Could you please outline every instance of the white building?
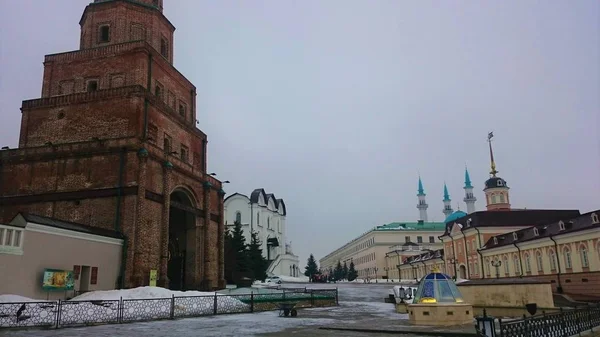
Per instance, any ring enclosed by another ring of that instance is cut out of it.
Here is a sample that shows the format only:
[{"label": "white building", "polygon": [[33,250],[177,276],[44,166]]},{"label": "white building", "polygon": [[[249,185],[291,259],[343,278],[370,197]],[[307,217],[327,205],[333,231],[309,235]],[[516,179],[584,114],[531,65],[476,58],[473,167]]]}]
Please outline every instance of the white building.
[{"label": "white building", "polygon": [[299,261],[298,256],[294,255],[291,248],[291,244],[286,241],[286,207],[283,199],[278,199],[272,194],[268,194],[261,188],[253,191],[249,197],[239,193],[235,193],[226,198],[224,202],[225,224],[231,228],[237,220],[241,223],[246,243],[250,242],[252,232],[256,232],[262,244],[263,254],[270,262],[267,274],[272,275],[281,275],[299,277],[300,273]]}]

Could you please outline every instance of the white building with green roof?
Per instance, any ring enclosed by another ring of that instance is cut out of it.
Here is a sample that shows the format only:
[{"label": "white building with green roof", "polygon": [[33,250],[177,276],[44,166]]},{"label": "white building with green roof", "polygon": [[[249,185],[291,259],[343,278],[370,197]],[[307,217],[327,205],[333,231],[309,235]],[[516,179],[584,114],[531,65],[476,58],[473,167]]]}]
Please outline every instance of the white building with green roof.
[{"label": "white building with green roof", "polygon": [[375,227],[327,255],[320,260],[321,269],[325,272],[334,268],[338,262],[350,264],[353,260],[360,279],[398,279],[399,274],[396,267],[403,257],[421,253],[425,250],[434,250],[442,248],[442,244],[438,237],[444,233],[445,223],[441,222],[395,222]]}]

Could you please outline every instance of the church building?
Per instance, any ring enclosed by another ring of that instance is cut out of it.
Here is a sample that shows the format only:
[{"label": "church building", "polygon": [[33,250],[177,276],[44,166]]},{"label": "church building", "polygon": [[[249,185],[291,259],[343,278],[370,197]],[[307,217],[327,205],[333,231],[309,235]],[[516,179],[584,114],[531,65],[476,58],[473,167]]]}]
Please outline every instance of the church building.
[{"label": "church building", "polygon": [[149,285],[151,272],[157,274],[157,285],[174,289],[213,289],[224,287],[224,244],[223,192],[221,182],[207,173],[207,135],[197,128],[196,88],[174,65],[174,26],[163,14],[163,0],[95,0],[86,6],[80,19],[80,47],[76,50],[45,55],[41,97],[23,101],[21,109],[22,118],[18,148],[0,150],[0,222],[8,223],[19,213],[34,215],[87,227],[108,230],[123,234],[123,255],[115,263],[121,266],[113,282],[117,288]]}]

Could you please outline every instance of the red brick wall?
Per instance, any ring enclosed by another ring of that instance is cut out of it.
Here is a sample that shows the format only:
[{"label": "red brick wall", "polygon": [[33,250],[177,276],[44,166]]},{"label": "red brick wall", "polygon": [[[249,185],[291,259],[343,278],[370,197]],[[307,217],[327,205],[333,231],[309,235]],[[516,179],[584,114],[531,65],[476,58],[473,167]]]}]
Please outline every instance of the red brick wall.
[{"label": "red brick wall", "polygon": [[23,109],[26,121],[26,125],[20,136],[20,147],[28,147],[43,146],[47,141],[56,144],[72,142],[90,141],[94,136],[101,139],[130,137],[141,133],[138,122],[139,116],[142,112],[143,101],[141,97],[114,97],[99,100],[75,103],[67,105],[56,105],[32,109]]},{"label": "red brick wall", "polygon": [[[124,2],[105,3],[93,4],[86,7],[81,24],[80,49],[85,49],[143,39],[147,41],[158,51],[160,51],[161,41],[161,37],[167,38],[168,43],[169,59],[172,64],[173,54],[173,33],[175,29],[159,11],[146,7]],[[98,40],[99,34],[99,27],[102,25],[109,25],[110,29],[110,41],[103,43]],[[137,28],[144,32],[140,34],[136,32]]]}]

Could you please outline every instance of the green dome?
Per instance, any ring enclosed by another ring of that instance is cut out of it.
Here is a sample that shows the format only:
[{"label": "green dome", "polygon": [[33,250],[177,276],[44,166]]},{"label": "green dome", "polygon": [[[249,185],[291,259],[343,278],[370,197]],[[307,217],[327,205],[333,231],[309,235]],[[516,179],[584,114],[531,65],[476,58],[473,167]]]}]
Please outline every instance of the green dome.
[{"label": "green dome", "polygon": [[467,215],[468,214],[464,212],[459,210],[451,214],[446,218],[444,222],[447,223],[461,218]]}]

